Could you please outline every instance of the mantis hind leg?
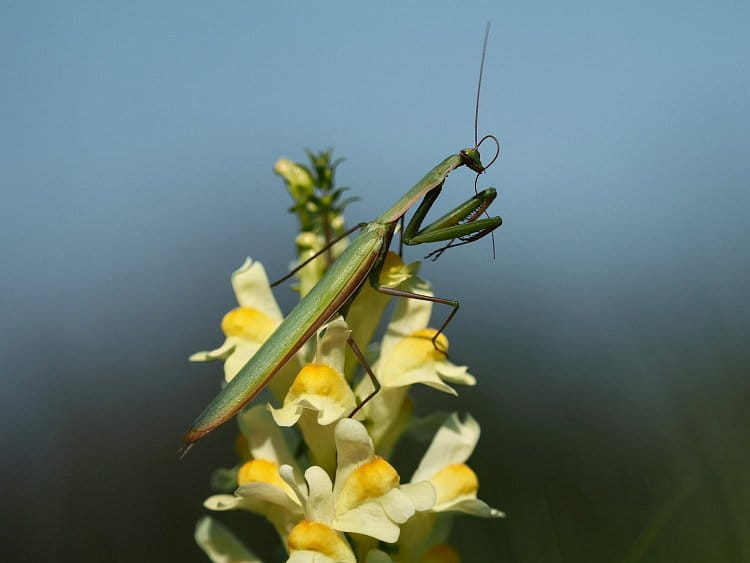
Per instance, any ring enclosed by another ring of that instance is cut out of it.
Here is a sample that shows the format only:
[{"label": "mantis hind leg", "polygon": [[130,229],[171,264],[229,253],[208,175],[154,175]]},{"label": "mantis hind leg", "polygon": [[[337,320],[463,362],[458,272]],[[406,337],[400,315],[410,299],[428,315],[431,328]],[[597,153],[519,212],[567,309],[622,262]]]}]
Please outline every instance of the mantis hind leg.
[{"label": "mantis hind leg", "polygon": [[435,349],[448,357],[447,350],[442,349],[438,342],[439,336],[443,333],[458,311],[460,304],[458,301],[432,296],[414,293],[387,287],[376,287],[375,289],[382,293],[393,296],[426,301],[450,306],[452,310],[443,322],[436,333],[431,340]]},{"label": "mantis hind leg", "polygon": [[354,339],[350,334],[346,341],[350,347],[371,380],[375,389],[363,399],[359,405],[349,414],[349,418],[351,418],[368,402],[380,391],[381,385],[374,373],[371,367],[359,348]]},{"label": "mantis hind leg", "polygon": [[270,284],[270,287],[275,287],[287,280],[311,262],[323,254],[329,251],[334,245],[342,240],[346,237],[358,230],[361,230],[367,223],[359,223],[333,239],[321,249],[313,255],[296,266],[290,271],[282,277]]}]

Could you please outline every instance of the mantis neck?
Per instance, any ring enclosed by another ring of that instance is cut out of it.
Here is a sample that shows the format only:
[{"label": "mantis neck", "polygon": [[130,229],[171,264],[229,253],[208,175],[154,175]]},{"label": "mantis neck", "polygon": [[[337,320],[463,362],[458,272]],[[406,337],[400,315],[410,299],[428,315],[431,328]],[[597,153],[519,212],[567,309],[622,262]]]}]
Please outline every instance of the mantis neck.
[{"label": "mantis neck", "polygon": [[460,154],[454,154],[445,159],[431,170],[389,209],[375,220],[377,223],[386,224],[392,223],[398,220],[419,200],[426,194],[433,189],[442,184],[449,173],[463,164]]}]

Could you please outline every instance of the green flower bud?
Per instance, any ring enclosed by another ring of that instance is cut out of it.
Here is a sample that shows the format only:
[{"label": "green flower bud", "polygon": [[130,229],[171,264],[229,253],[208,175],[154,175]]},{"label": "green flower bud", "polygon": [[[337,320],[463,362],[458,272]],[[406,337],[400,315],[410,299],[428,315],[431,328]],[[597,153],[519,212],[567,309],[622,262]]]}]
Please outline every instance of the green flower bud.
[{"label": "green flower bud", "polygon": [[281,158],[274,164],[274,172],[281,176],[284,180],[293,199],[298,203],[305,203],[314,190],[314,184],[313,179],[309,172],[303,167],[289,159]]}]

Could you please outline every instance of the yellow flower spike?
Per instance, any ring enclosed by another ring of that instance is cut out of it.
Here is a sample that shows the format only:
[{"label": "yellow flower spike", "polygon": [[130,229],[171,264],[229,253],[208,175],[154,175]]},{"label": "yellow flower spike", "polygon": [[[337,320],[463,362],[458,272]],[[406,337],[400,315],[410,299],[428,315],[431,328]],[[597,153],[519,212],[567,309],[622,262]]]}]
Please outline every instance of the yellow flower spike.
[{"label": "yellow flower spike", "polygon": [[456,463],[444,467],[433,476],[430,480],[435,488],[437,495],[437,500],[436,504],[440,504],[453,501],[466,496],[475,497],[479,487],[478,478],[472,469],[464,463]]},{"label": "yellow flower spike", "polygon": [[291,497],[295,496],[292,490],[289,486],[279,475],[278,471],[279,467],[275,462],[264,459],[255,459],[247,462],[242,465],[238,473],[238,486],[256,482],[268,483],[286,492]]},{"label": "yellow flower spike", "polygon": [[227,337],[237,337],[258,342],[263,342],[272,334],[278,324],[271,319],[264,313],[256,309],[248,307],[238,307],[226,313],[221,322],[221,329]]},{"label": "yellow flower spike", "polygon": [[369,500],[381,497],[399,485],[400,477],[394,468],[382,457],[374,456],[371,460],[362,464],[353,471],[346,481],[339,495],[337,502],[339,509],[344,510],[358,506]]},{"label": "yellow flower spike", "polygon": [[442,544],[429,549],[424,555],[420,563],[460,563],[461,559],[457,551],[452,547],[446,544]]},{"label": "yellow flower spike", "polygon": [[300,371],[293,382],[285,399],[285,403],[291,402],[297,399],[302,395],[306,394],[326,396],[333,400],[343,402],[351,392],[342,375],[328,365],[322,364],[311,363],[304,366]]},{"label": "yellow flower spike", "polygon": [[304,520],[295,526],[289,535],[287,542],[289,551],[292,555],[295,551],[306,551],[321,554],[337,562],[344,562],[355,561],[352,551],[346,541],[335,531],[324,523]]}]

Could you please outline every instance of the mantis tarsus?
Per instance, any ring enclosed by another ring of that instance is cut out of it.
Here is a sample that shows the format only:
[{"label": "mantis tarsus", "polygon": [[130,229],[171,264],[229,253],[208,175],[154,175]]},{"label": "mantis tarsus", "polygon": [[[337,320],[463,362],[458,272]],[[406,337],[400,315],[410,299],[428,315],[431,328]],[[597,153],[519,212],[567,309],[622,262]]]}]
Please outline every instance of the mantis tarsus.
[{"label": "mantis tarsus", "polygon": [[[458,310],[459,302],[379,286],[379,274],[397,226],[412,207],[422,199],[413,217],[401,232],[401,243],[408,245],[449,241],[446,245],[430,255],[438,255],[448,248],[474,241],[490,233],[503,223],[500,217],[480,218],[497,195],[493,187],[483,190],[427,226],[421,227],[424,219],[440,194],[448,173],[462,166],[467,166],[479,175],[487,169],[480,160],[479,147],[489,137],[497,143],[495,136],[488,135],[478,141],[477,121],[482,72],[487,41],[485,34],[475,114],[475,145],[446,158],[431,170],[390,208],[372,222],[363,223],[351,230],[361,230],[343,252],[330,266],[316,285],[292,310],[275,331],[232,380],[218,394],[196,420],[184,436],[183,455],[202,437],[231,418],[261,391],[281,368],[321,326],[338,313],[347,309],[368,279],[375,289],[389,295],[430,301],[451,306],[452,310],[433,338],[433,345],[438,348],[437,339]],[[372,380],[375,390],[359,404],[351,416],[377,393],[380,385],[351,336],[348,343]]]}]

